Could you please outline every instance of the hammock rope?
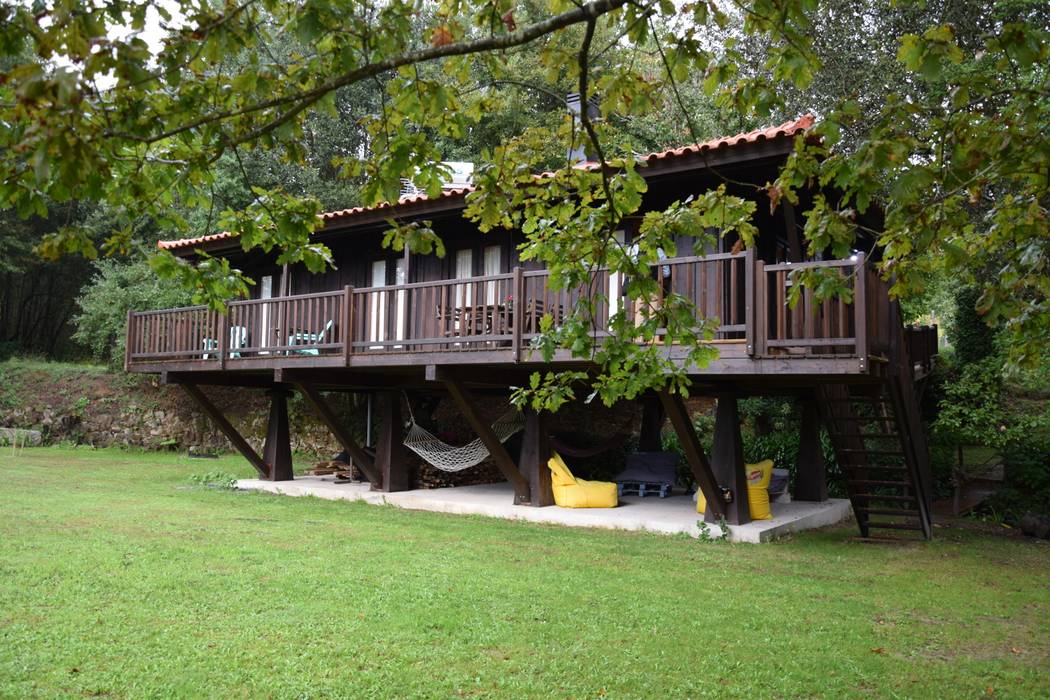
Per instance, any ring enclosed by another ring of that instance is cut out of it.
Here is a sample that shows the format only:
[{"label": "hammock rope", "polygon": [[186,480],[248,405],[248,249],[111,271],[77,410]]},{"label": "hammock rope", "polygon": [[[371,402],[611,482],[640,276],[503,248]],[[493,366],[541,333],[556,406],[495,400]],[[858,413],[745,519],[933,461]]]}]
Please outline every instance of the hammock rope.
[{"label": "hammock rope", "polygon": [[[448,472],[458,472],[477,465],[489,457],[489,451],[480,437],[463,446],[455,446],[444,442],[417,423],[409,403],[410,425],[403,444],[428,463],[440,470]],[[512,409],[497,419],[492,425],[492,430],[501,444],[524,428],[524,418],[517,410]]]}]

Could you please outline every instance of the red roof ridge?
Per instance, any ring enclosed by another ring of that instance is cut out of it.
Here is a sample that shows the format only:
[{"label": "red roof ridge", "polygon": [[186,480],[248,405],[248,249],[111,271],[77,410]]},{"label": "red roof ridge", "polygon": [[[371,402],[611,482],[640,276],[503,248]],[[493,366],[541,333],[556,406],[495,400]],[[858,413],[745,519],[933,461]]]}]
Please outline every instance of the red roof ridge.
[{"label": "red roof ridge", "polygon": [[[808,113],[796,119],[786,121],[778,125],[754,130],[727,137],[721,137],[702,142],[640,156],[636,159],[644,166],[667,159],[703,154],[748,143],[757,143],[784,138],[792,138],[811,129],[817,120],[813,114]],[[347,218],[360,214],[417,203],[464,196],[477,188],[472,186],[450,188],[433,198],[424,194],[401,196],[395,203],[385,202],[370,206],[358,206],[346,209],[320,213],[319,217],[326,222]],[[213,241],[235,238],[237,234],[230,232],[220,232],[199,237],[157,242],[158,249],[175,250]],[[584,162],[574,166],[582,169],[593,170],[598,168],[598,162]],[[554,172],[546,171],[536,177],[554,176]]]}]

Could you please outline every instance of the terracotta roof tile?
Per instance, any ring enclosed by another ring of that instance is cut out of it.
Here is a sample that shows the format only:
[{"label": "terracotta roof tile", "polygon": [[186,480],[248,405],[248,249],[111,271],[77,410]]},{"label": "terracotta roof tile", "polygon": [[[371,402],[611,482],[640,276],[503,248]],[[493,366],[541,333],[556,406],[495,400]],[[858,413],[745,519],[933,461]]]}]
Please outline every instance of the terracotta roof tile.
[{"label": "terracotta roof tile", "polygon": [[[782,124],[735,135],[710,140],[700,143],[648,154],[639,158],[640,163],[649,165],[678,158],[704,154],[741,145],[794,137],[811,129],[815,122],[815,116],[808,114],[798,119],[787,121]],[[386,209],[400,209],[411,204],[465,196],[476,188],[470,186],[447,189],[436,197],[431,198],[424,194],[401,197],[396,203],[383,203],[373,206],[361,206],[323,213],[319,216],[326,222],[338,221],[368,212],[374,212]],[[200,237],[158,242],[158,248],[166,250],[176,250],[214,241],[234,238],[237,234],[221,232]],[[593,170],[598,167],[598,163],[589,162],[575,166]],[[550,176],[554,173],[544,172],[537,177]]]}]

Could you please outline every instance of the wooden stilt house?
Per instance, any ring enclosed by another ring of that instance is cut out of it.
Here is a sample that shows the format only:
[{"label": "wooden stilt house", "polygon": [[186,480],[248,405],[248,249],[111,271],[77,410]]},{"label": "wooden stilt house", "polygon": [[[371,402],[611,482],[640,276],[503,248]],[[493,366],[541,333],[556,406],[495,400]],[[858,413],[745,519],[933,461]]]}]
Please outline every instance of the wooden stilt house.
[{"label": "wooden stilt house", "polygon": [[[413,488],[402,455],[401,390],[446,391],[486,446],[504,476],[514,487],[516,503],[542,507],[552,503],[547,442],[549,416],[528,410],[521,453],[509,454],[477,410],[476,394],[520,387],[534,370],[586,368],[587,363],[562,352],[547,366],[527,351],[545,313],[559,319],[585,291],[549,289],[544,269],[518,259],[519,232],[480,233],[462,214],[470,187],[448,188],[440,197],[408,196],[395,203],[326,213],[316,238],[331,248],[338,267],[322,274],[278,266],[272,256],[243,252],[235,238],[225,233],[159,244],[177,255],[193,258],[200,251],[223,257],[257,281],[252,298],[229,303],[226,315],[201,307],[131,312],[128,320],[126,370],[161,374],[166,382],[182,385],[266,480],[292,479],[287,403],[290,392],[300,391],[377,490],[395,491]],[[824,500],[828,496],[819,433],[827,429],[863,536],[876,528],[911,529],[930,537],[930,472],[916,389],[928,372],[936,349],[936,328],[903,326],[898,305],[872,267],[877,247],[838,260],[805,253],[799,233],[808,201],[799,205],[759,203],[755,222],[760,232],[756,245],[744,251],[727,239],[703,256],[683,255],[660,263],[665,288],[693,299],[699,312],[722,321],[715,342],[720,356],[705,368],[687,367],[695,393],[718,397],[714,448],[706,455],[681,398],[663,391],[642,398],[641,447],[655,442],[665,421],[673,428],[709,505],[706,518],[742,523],[749,519],[745,480],[737,402],[740,397],[771,394],[795,396],[802,406],[801,445],[794,495],[799,500]],[[649,184],[642,210],[657,209],[730,180],[730,193],[755,198],[754,186],[774,180],[795,139],[813,125],[808,117],[779,126],[647,156],[641,171]],[[271,397],[268,438],[259,455],[199,388],[208,384],[266,389]],[[381,433],[374,453],[356,442],[322,395],[332,391],[373,393],[378,399]],[[390,218],[430,220],[449,252],[444,258],[396,253],[380,245]],[[847,278],[853,297],[814,304],[808,293],[793,309],[786,304],[793,270],[803,266],[825,267]],[[622,280],[605,272],[598,283],[608,301],[600,311],[608,317],[620,310]],[[677,250],[693,251],[692,240],[684,235]],[[873,214],[865,227],[878,231],[880,223]]]}]

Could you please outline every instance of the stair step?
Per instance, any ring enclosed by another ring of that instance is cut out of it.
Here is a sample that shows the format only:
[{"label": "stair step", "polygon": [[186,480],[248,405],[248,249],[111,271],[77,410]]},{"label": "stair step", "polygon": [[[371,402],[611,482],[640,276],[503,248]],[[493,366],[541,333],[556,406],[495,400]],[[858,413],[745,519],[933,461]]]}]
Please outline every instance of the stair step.
[{"label": "stair step", "polygon": [[864,506],[855,507],[856,511],[864,513],[868,515],[899,515],[917,517],[920,515],[917,509],[902,509],[880,508],[871,508]]},{"label": "stair step", "polygon": [[832,434],[837,437],[848,438],[872,438],[876,439],[895,438],[899,438],[900,434],[895,432],[889,433],[843,433],[833,432]]},{"label": "stair step", "polygon": [[908,472],[907,467],[903,465],[860,465],[846,464],[841,468],[848,470],[854,471],[877,470],[885,472]]},{"label": "stair step", "polygon": [[849,482],[853,485],[865,485],[888,486],[902,486],[911,487],[912,483],[909,481],[893,481],[881,480],[859,479],[850,479]]},{"label": "stair step", "polygon": [[919,540],[909,537],[873,536],[866,536],[868,537],[858,536],[851,538],[851,541],[862,543],[883,544],[891,544],[895,545],[904,544],[913,544]]},{"label": "stair step", "polygon": [[875,500],[905,502],[910,502],[915,503],[915,496],[894,494],[886,495],[862,493],[858,493],[853,496],[854,499],[865,499],[869,501]]},{"label": "stair step", "polygon": [[886,398],[855,397],[843,398],[834,398],[828,399],[829,402],[836,403],[865,403],[875,405],[889,404],[889,400]]},{"label": "stair step", "polygon": [[896,450],[867,449],[867,448],[858,449],[850,448],[844,448],[839,450],[838,452],[860,454],[869,454],[886,455],[904,457],[904,453]]},{"label": "stair step", "polygon": [[917,523],[913,524],[907,523],[894,523],[876,522],[868,521],[866,525],[870,528],[890,529],[903,530],[912,530],[921,531],[922,527]]}]

